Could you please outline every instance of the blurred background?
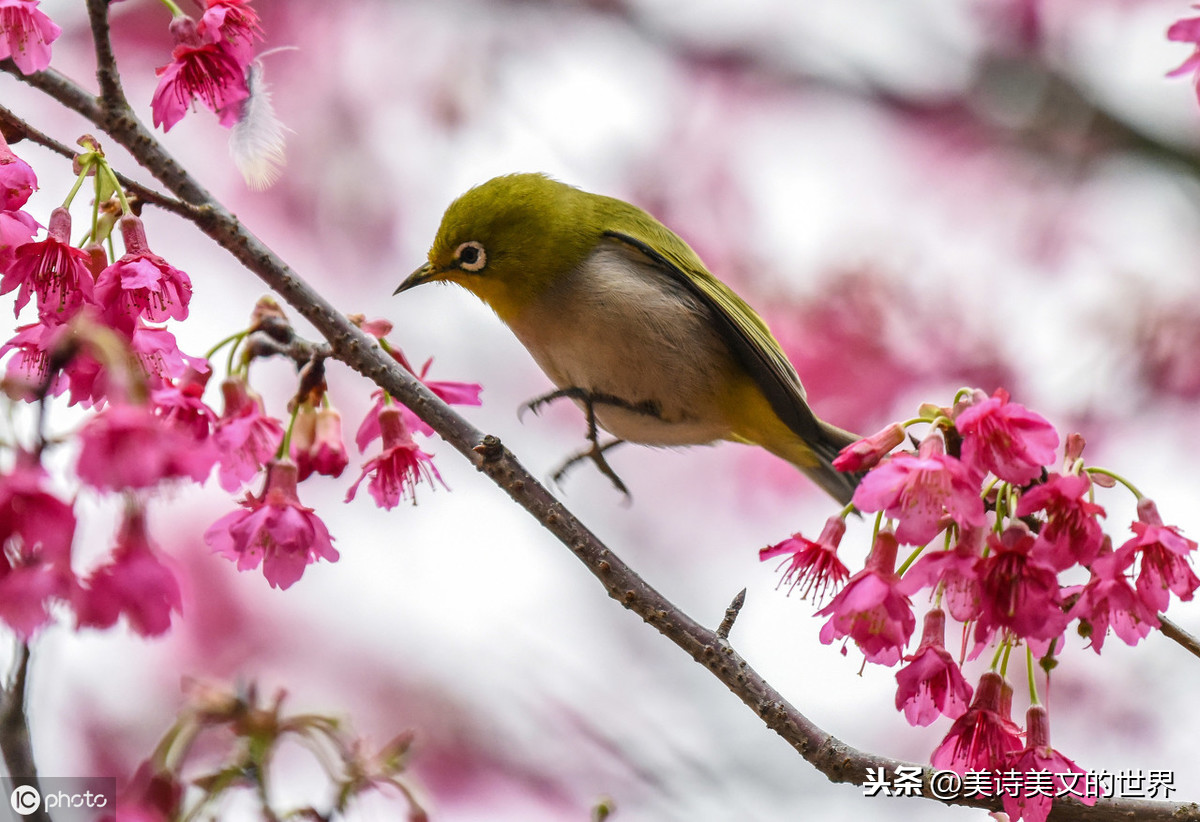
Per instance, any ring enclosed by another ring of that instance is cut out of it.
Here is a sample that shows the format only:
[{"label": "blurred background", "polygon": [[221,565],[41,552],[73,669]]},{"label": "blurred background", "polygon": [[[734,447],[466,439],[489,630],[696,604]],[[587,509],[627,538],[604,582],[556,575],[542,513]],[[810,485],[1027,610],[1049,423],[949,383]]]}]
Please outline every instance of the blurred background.
[{"label": "blurred background", "polygon": [[[415,364],[435,357],[429,377],[482,383],[483,406],[462,411],[477,427],[499,436],[535,474],[546,476],[584,441],[582,415],[566,406],[517,422],[516,406],[551,387],[503,325],[464,291],[432,287],[389,299],[398,282],[422,261],[446,204],[467,188],[500,173],[532,170],[643,205],[688,240],[715,272],[762,312],[796,365],[820,416],[864,434],[915,414],[920,402],[950,403],[957,387],[998,388],[1088,441],[1087,460],[1126,474],[1193,538],[1200,534],[1200,424],[1200,111],[1191,79],[1164,77],[1192,52],[1164,35],[1190,8],[1180,0],[740,0],[597,0],[582,2],[256,0],[270,47],[295,46],[263,59],[277,110],[288,127],[288,169],[273,189],[250,192],[226,157],[227,132],[201,109],[166,134],[165,144],[292,267],[344,310],[394,321],[393,339]],[[154,503],[150,525],[188,580],[184,615],[165,639],[146,642],[123,629],[75,634],[67,625],[47,630],[35,644],[32,714],[35,748],[45,775],[126,774],[172,722],[184,674],[287,688],[291,707],[338,715],[379,744],[407,727],[418,734],[413,772],[437,820],[586,820],[596,801],[610,797],[622,822],[869,818],[983,819],[983,812],[863,795],[860,787],[829,784],[704,670],[610,599],[574,558],[445,445],[427,442],[451,491],[420,486],[417,505],[381,512],[365,493],[343,505],[347,481],[313,477],[300,490],[333,532],[342,560],[313,567],[286,593],[208,553],[198,534],[234,504],[214,486]],[[633,492],[630,505],[588,466],[570,475],[557,493],[608,545],[694,618],[714,626],[736,592],[749,592],[731,641],[800,711],[847,744],[891,756],[925,762],[950,723],[914,730],[893,707],[895,674],[818,643],[812,604],[787,597],[757,550],[798,530],[815,537],[833,505],[789,466],[743,446],[680,450],[618,449],[611,461]],[[1178,799],[1200,799],[1194,657],[1155,634],[1133,650],[1111,637],[1101,659],[1073,635],[1048,692],[1055,746],[1090,771],[1173,771]],[[150,245],[193,277],[193,320],[174,331],[193,355],[243,326],[262,285],[186,224],[148,208]],[[155,68],[170,60],[169,13],[152,0],[127,0],[111,8],[126,91],[148,123]],[[94,66],[81,3],[43,0],[41,7],[65,29],[51,65],[92,87]],[[92,128],[4,74],[0,94],[14,111],[68,144]],[[27,208],[43,221],[71,184],[68,165],[23,142],[15,150],[37,168],[42,188]],[[84,564],[108,550],[117,501],[83,492],[79,553]],[[280,804],[322,801],[311,761],[299,750],[277,770]],[[368,406],[370,385],[333,365],[329,382],[350,439]],[[295,382],[286,363],[262,363],[251,377],[279,416]],[[1102,493],[1113,540],[1123,542],[1135,509],[1127,493]],[[355,807],[355,820],[395,819],[400,803],[370,800]],[[844,543],[848,565],[861,564],[870,524],[854,524]],[[1169,615],[1200,634],[1200,607],[1184,602]],[[247,818],[235,803],[221,818]]]}]

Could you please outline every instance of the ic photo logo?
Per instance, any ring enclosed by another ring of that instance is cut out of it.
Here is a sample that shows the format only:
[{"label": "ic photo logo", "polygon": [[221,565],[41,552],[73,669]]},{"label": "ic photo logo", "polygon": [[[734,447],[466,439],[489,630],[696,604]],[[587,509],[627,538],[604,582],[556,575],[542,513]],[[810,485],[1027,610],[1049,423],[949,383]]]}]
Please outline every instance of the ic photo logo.
[{"label": "ic photo logo", "polygon": [[20,816],[27,816],[38,810],[41,806],[41,797],[37,789],[31,786],[17,786],[10,795],[10,804],[13,810]]}]

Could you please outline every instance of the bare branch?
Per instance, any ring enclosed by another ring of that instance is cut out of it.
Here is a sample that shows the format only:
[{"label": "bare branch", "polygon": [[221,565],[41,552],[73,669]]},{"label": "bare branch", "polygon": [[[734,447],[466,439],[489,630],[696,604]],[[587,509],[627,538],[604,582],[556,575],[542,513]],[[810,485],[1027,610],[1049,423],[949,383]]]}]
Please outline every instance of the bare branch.
[{"label": "bare branch", "polygon": [[1200,657],[1200,639],[1183,630],[1182,628],[1162,614],[1158,614],[1161,625],[1161,633],[1166,637],[1176,642],[1195,656]]}]

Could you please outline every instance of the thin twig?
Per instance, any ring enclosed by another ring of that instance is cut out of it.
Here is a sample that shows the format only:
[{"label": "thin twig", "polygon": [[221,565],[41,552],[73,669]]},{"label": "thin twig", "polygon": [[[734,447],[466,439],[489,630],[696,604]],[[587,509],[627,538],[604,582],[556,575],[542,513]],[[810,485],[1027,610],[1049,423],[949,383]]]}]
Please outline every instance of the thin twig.
[{"label": "thin twig", "polygon": [[1161,633],[1166,637],[1173,640],[1195,656],[1200,657],[1200,639],[1187,632],[1163,614],[1159,614],[1158,617],[1161,624]]},{"label": "thin twig", "polygon": [[[822,731],[795,708],[716,633],[697,623],[642,579],[565,508],[496,439],[486,437],[446,405],[290,269],[276,254],[245,228],[171,157],[128,109],[102,111],[93,99],[63,76],[45,72],[21,78],[94,122],[179,198],[197,207],[185,215],[203,232],[242,263],[313,324],[329,342],[333,355],[402,402],[522,506],[586,565],[613,598],[647,622],[709,670],[769,726],[831,781],[860,784],[880,770],[892,775],[901,767],[923,771],[923,793],[930,798],[930,768],[858,750]],[[1151,820],[1200,822],[1200,807],[1191,803],[1114,799],[1087,808],[1074,801],[1055,801],[1051,820]],[[974,798],[941,801],[999,810],[1000,801]],[[104,14],[106,0],[87,0],[90,15]]]}]

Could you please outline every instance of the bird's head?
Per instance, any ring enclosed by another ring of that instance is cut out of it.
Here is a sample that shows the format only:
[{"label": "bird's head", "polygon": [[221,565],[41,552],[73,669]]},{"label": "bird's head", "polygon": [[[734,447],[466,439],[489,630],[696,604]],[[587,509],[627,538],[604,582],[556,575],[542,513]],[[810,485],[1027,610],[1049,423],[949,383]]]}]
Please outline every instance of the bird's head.
[{"label": "bird's head", "polygon": [[498,177],[469,190],[448,206],[428,256],[428,261],[400,284],[395,294],[427,282],[453,282],[467,289],[496,311],[506,321],[517,314],[547,288],[584,261],[604,231],[596,217],[593,196],[541,174],[515,174]]}]

